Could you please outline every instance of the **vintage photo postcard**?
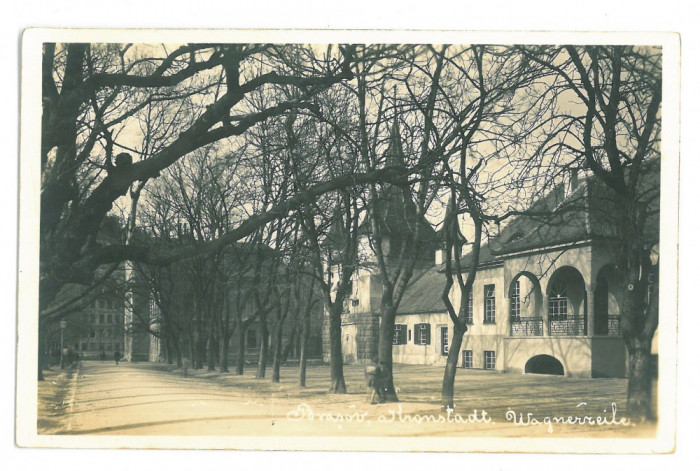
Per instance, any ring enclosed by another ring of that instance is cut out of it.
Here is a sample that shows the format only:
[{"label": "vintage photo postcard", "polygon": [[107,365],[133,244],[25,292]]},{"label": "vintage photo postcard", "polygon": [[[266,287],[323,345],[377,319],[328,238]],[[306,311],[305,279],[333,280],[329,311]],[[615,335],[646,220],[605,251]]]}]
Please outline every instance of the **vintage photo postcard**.
[{"label": "vintage photo postcard", "polygon": [[21,447],[122,448],[207,448],[249,450],[668,453],[675,448],[680,44],[675,34],[347,31],[171,31],[38,29],[25,31],[22,41],[21,161],[16,440]]}]

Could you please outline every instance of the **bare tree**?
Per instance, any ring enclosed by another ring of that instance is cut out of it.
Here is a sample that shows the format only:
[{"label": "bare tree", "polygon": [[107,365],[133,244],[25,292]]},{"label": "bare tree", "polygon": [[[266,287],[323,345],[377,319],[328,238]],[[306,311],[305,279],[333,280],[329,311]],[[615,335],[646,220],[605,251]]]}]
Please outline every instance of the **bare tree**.
[{"label": "bare tree", "polygon": [[[303,71],[290,71],[285,65],[283,49],[268,45],[187,45],[175,48],[125,45],[45,44],[42,65],[42,94],[43,102],[41,152],[41,225],[40,312],[47,308],[62,286],[70,282],[89,284],[98,265],[137,257],[143,261],[150,248],[103,247],[96,241],[100,223],[116,201],[127,192],[133,183],[158,177],[159,173],[185,155],[206,145],[243,134],[252,126],[272,116],[310,104],[308,98],[319,90],[348,78],[352,52],[343,48],[336,50],[336,56],[314,61]],[[163,145],[156,153],[136,162],[130,158],[114,159],[111,150],[116,147],[131,149],[117,134],[124,129],[131,116],[160,101],[171,101],[177,110],[186,109],[187,113],[180,115],[175,111],[172,127],[163,138]],[[302,88],[304,92],[303,100],[277,102],[259,112],[246,112],[244,104],[250,91],[271,86]],[[216,86],[226,90],[222,95],[213,92]]]},{"label": "bare tree", "polygon": [[662,57],[660,48],[627,46],[562,47],[520,48],[534,66],[542,67],[548,74],[548,86],[541,98],[552,104],[547,115],[541,121],[541,137],[536,156],[528,165],[534,174],[538,166],[553,174],[559,174],[569,168],[581,169],[594,174],[599,189],[596,207],[592,208],[597,222],[605,227],[614,259],[614,277],[621,294],[621,331],[629,354],[628,373],[627,414],[635,420],[644,421],[654,417],[651,402],[651,343],[658,324],[658,304],[659,180],[659,148],[661,127]]}]

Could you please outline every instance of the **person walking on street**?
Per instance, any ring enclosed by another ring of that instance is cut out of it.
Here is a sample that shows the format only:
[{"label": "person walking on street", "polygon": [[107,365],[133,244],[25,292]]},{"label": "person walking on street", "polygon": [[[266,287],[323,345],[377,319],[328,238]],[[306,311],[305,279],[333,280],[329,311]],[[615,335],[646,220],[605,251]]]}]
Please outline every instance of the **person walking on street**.
[{"label": "person walking on street", "polygon": [[114,351],[114,360],[116,365],[118,366],[119,364],[119,360],[121,359],[121,355],[118,349]]}]

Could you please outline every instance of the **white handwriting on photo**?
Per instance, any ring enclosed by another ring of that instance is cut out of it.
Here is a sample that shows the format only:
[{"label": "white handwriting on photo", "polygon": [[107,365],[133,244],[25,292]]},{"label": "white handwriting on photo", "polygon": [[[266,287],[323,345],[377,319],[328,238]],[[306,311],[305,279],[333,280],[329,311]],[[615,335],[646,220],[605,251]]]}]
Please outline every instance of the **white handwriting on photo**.
[{"label": "white handwriting on photo", "polygon": [[[496,422],[486,410],[475,409],[467,415],[457,413],[451,408],[447,407],[444,413],[437,414],[407,413],[403,412],[401,405],[379,414],[376,418],[370,418],[368,411],[350,411],[346,413],[336,412],[315,412],[309,404],[301,403],[294,409],[288,412],[286,417],[290,422],[311,421],[325,422],[338,424],[343,423],[392,423],[433,424],[495,424]],[[600,426],[630,426],[630,421],[626,418],[617,416],[617,405],[613,401],[609,413],[607,408],[603,409],[603,414],[586,415],[550,416],[536,417],[532,412],[519,412],[509,408],[505,414],[505,421],[516,426],[528,427],[533,426],[545,426],[548,433],[554,433],[554,424],[569,425]],[[578,404],[577,408],[588,405],[583,402]]]}]

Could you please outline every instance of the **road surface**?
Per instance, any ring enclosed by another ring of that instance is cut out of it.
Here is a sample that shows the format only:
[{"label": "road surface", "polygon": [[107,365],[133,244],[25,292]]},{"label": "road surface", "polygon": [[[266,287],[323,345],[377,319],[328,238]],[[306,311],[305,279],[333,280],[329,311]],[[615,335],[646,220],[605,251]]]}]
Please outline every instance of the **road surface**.
[{"label": "road surface", "polygon": [[[624,380],[593,380],[525,375],[512,375],[476,371],[460,372],[456,386],[457,411],[443,412],[439,406],[440,368],[397,365],[395,376],[397,385],[405,385],[399,392],[402,403],[373,405],[366,404],[361,366],[346,367],[346,378],[350,394],[342,395],[327,394],[328,366],[317,366],[309,369],[308,388],[298,388],[294,377],[295,369],[290,367],[283,371],[283,381],[279,384],[253,378],[252,373],[242,376],[197,370],[193,376],[185,377],[171,366],[139,363],[83,362],[66,385],[64,404],[59,415],[59,426],[47,433],[78,435],[317,436],[384,436],[441,437],[462,436],[625,437],[640,434],[641,430],[618,423],[613,425],[571,424],[556,422],[553,417],[604,417],[610,421],[624,418]],[[613,413],[611,403],[618,400],[617,412]],[[645,429],[643,435],[648,436],[653,430]]]}]

